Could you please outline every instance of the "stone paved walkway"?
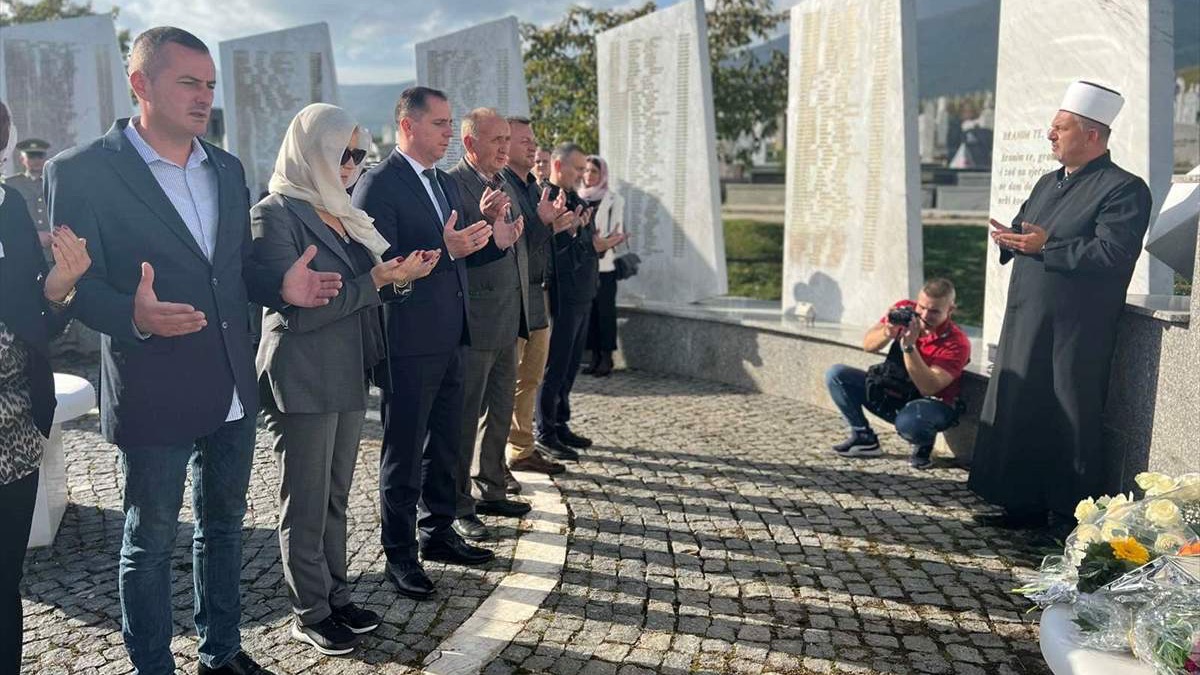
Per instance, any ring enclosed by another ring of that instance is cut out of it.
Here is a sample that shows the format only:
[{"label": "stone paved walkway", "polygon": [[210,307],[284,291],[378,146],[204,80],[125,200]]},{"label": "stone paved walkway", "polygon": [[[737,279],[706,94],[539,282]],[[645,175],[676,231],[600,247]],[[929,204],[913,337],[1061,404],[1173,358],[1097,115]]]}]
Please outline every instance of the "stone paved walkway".
[{"label": "stone paved walkway", "polygon": [[[569,509],[571,527],[562,581],[486,673],[955,673],[1046,673],[1038,652],[1036,618],[1021,599],[1010,594],[1016,568],[1033,566],[1042,552],[1003,533],[973,526],[968,515],[979,503],[965,488],[966,473],[945,463],[927,473],[911,470],[901,440],[885,435],[885,457],[852,462],[831,456],[826,447],[843,433],[836,415],[789,400],[739,391],[718,385],[621,372],[606,380],[579,378],[575,428],[598,442],[581,463],[556,481]],[[497,561],[483,569],[427,565],[442,592],[436,602],[419,603],[399,598],[383,578],[376,500],[379,424],[369,421],[351,502],[350,566],[356,601],[385,614],[385,624],[351,657],[325,658],[288,638],[289,616],[275,536],[275,473],[265,434],[260,433],[244,536],[244,643],[249,652],[280,673],[405,673],[418,671],[424,658],[469,617],[503,578],[511,565],[518,520],[498,521]],[[119,473],[115,449],[101,441],[93,415],[71,424],[65,438],[71,503],[54,547],[30,552],[24,584],[26,631],[24,673],[105,675],[131,672],[120,638],[116,567],[122,523]],[[184,509],[175,559],[175,650],[182,672],[195,673],[195,638],[191,623],[190,514]]]}]

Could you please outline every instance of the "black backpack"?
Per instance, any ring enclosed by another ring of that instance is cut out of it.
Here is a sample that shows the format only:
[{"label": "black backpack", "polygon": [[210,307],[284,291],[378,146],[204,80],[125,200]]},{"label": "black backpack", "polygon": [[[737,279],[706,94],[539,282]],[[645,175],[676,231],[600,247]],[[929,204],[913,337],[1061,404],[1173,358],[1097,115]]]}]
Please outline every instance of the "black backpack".
[{"label": "black backpack", "polygon": [[892,343],[884,362],[867,368],[865,381],[866,407],[879,417],[889,422],[894,422],[897,415],[909,402],[921,398],[921,394],[909,376],[898,339]]}]

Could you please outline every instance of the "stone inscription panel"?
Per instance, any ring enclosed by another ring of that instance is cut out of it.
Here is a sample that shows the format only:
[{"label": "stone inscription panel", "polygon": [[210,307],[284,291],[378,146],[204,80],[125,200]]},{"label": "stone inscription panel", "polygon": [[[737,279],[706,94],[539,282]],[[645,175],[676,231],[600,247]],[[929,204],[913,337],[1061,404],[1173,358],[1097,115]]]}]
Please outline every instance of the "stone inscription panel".
[{"label": "stone inscription panel", "polygon": [[316,24],[221,43],[222,84],[225,97],[226,145],[243,163],[253,200],[266,190],[282,140],[293,117],[304,107],[315,102],[338,103],[328,28],[325,24]]},{"label": "stone inscription panel", "polygon": [[454,134],[439,166],[447,170],[459,161],[463,153],[460,135],[460,121],[465,114],[477,107],[491,107],[506,115],[529,116],[529,107],[519,40],[518,24],[515,16],[482,24],[416,45],[418,83],[444,91],[449,97],[452,111]]},{"label": "stone inscription panel", "polygon": [[597,37],[600,132],[600,153],[609,163],[610,183],[625,199],[625,221],[630,237],[628,247],[643,260],[638,276],[623,282],[619,288],[623,301],[687,303],[726,292],[723,237],[721,232],[716,184],[715,136],[703,9],[694,2],[685,2],[605,32]]},{"label": "stone inscription panel", "polygon": [[129,115],[131,106],[112,18],[105,16],[90,16],[50,22],[17,25],[0,29],[0,79],[3,83],[3,99],[10,109],[19,138],[40,138],[50,142],[52,155],[105,133],[117,118]]},{"label": "stone inscription panel", "polygon": [[910,1],[894,0],[883,2],[810,0],[793,8],[789,83],[787,184],[783,306],[786,311],[802,303],[813,305],[818,320],[869,324],[895,299],[910,293],[919,273],[921,259],[916,160],[916,120],[913,49],[903,38],[913,35],[904,25],[912,22]]}]

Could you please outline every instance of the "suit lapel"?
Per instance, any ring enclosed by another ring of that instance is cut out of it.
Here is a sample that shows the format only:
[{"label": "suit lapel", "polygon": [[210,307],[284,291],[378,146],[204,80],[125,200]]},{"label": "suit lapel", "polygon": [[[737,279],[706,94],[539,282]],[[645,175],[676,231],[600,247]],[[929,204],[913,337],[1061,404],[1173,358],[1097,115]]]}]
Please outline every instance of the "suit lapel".
[{"label": "suit lapel", "polygon": [[117,122],[105,137],[104,146],[113,151],[109,158],[116,173],[130,187],[130,191],[167,225],[169,230],[179,238],[187,248],[207,263],[208,259],[157,181],[146,162],[124,135],[123,124]]},{"label": "suit lapel", "polygon": [[393,166],[399,173],[402,180],[414,194],[417,201],[423,205],[432,222],[441,236],[442,225],[439,221],[437,211],[421,178],[409,163],[407,159],[396,149],[391,156],[390,160]]},{"label": "suit lapel", "polygon": [[312,205],[301,200],[294,199],[285,195],[283,198],[289,209],[300,218],[304,224],[326,247],[330,249],[353,271],[353,265],[343,245],[338,241],[330,227],[323,222]]},{"label": "suit lapel", "polygon": [[457,184],[464,187],[465,195],[460,195],[464,198],[464,203],[472,203],[477,204],[481,202],[485,186],[477,172],[462,158],[456,168],[456,173],[466,179],[461,181]]},{"label": "suit lapel", "polygon": [[216,242],[214,248],[214,262],[218,254],[231,245],[235,248],[242,240],[244,234],[240,229],[246,223],[242,212],[238,207],[237,192],[241,191],[246,194],[247,187],[235,179],[235,175],[213,149],[202,142],[208,157],[208,163],[217,176],[216,182],[218,193],[217,228]]}]

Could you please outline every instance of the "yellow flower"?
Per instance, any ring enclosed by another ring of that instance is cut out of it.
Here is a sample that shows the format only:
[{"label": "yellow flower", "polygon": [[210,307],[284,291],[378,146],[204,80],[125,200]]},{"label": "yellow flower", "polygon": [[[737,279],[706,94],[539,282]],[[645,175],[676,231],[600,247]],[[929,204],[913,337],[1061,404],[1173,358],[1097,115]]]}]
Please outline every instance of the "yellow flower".
[{"label": "yellow flower", "polygon": [[1146,518],[1155,526],[1161,528],[1168,528],[1179,523],[1181,515],[1180,509],[1175,503],[1167,499],[1155,499],[1148,504],[1145,511]]},{"label": "yellow flower", "polygon": [[1200,485],[1200,473],[1191,472],[1193,473],[1186,473],[1179,476],[1176,480],[1179,487]]},{"label": "yellow flower", "polygon": [[1141,565],[1146,564],[1149,560],[1149,553],[1145,547],[1131,537],[1119,537],[1109,542],[1114,555],[1117,559],[1131,562],[1137,565]]},{"label": "yellow flower", "polygon": [[1174,554],[1188,543],[1186,539],[1178,534],[1174,533],[1165,533],[1159,535],[1155,540],[1153,548],[1157,553],[1165,555],[1170,555]]},{"label": "yellow flower", "polygon": [[1135,481],[1138,486],[1144,490],[1147,496],[1153,496],[1165,493],[1176,487],[1176,481],[1167,475],[1155,472],[1143,472],[1135,475]]}]

